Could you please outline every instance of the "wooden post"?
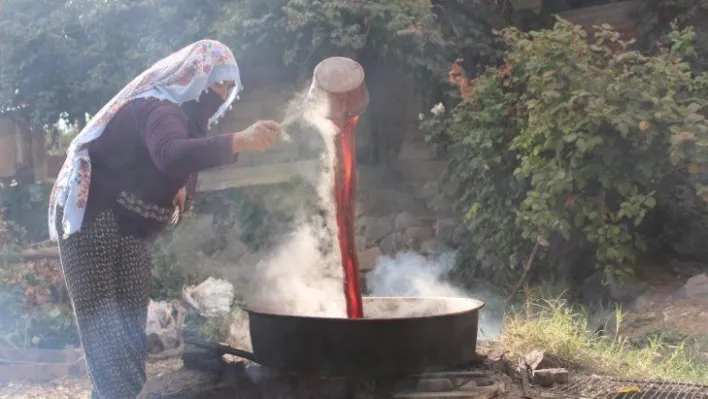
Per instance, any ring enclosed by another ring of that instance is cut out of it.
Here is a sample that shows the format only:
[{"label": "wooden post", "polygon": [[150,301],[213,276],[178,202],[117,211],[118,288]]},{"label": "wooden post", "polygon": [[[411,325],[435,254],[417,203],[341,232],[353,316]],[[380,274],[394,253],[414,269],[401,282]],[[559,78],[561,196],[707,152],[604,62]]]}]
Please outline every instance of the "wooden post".
[{"label": "wooden post", "polygon": [[0,178],[10,178],[15,176],[17,169],[17,145],[15,127],[14,122],[8,117],[4,116],[0,116]]},{"label": "wooden post", "polygon": [[20,124],[18,120],[14,119],[13,121],[17,146],[17,167],[15,177],[18,182],[23,183],[34,183],[33,172],[32,149],[32,137],[28,128],[24,125]]},{"label": "wooden post", "polygon": [[33,135],[32,140],[32,159],[34,175],[34,181],[45,181],[47,177],[47,150],[46,137],[43,133]]}]

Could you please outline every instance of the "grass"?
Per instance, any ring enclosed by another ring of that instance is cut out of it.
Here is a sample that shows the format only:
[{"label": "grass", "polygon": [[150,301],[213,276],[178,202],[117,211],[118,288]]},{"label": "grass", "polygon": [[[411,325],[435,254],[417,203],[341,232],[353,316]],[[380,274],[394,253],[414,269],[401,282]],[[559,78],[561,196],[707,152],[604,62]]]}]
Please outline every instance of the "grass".
[{"label": "grass", "polygon": [[543,350],[596,373],[627,379],[650,379],[708,385],[708,365],[694,359],[684,341],[677,345],[669,345],[659,336],[651,337],[647,345],[641,348],[634,347],[629,339],[620,335],[620,327],[625,316],[619,308],[616,314],[613,329],[602,336],[588,332],[588,319],[585,313],[574,308],[563,300],[534,300],[527,303],[522,311],[506,316],[501,341],[502,349],[517,357],[535,349]]}]

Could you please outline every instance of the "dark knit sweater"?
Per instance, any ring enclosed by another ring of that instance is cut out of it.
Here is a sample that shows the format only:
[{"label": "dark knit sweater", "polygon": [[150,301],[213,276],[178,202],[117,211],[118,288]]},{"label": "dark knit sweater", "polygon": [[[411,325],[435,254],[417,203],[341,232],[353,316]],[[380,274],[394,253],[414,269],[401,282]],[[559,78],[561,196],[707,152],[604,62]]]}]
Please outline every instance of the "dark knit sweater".
[{"label": "dark knit sweater", "polygon": [[174,208],[172,202],[178,191],[189,182],[192,189],[196,186],[196,172],[236,162],[236,158],[232,153],[232,135],[228,134],[211,137],[206,137],[207,120],[222,103],[221,97],[210,91],[200,97],[200,101],[179,105],[166,101],[151,99],[137,99],[124,106],[109,123],[101,137],[90,143],[89,150],[92,166],[91,181],[85,219],[85,223],[89,223],[101,212],[112,209],[117,216],[122,233],[142,237],[152,237],[166,227]]}]

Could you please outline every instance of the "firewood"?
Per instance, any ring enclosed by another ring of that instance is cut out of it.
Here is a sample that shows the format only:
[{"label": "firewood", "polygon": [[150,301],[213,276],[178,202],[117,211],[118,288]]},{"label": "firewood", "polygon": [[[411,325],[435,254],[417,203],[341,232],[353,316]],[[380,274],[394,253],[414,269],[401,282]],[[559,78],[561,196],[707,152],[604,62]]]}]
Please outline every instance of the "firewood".
[{"label": "firewood", "polygon": [[21,256],[23,260],[27,261],[45,259],[59,259],[59,247],[48,247],[46,248],[31,248],[25,249],[21,252]]}]

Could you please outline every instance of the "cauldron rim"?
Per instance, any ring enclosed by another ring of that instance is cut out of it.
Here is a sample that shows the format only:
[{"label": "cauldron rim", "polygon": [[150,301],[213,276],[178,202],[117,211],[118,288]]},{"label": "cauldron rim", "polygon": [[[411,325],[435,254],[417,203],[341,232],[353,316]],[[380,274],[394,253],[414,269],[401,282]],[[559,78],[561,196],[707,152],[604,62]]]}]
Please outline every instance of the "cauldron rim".
[{"label": "cauldron rim", "polygon": [[250,314],[256,314],[264,316],[316,320],[330,320],[343,321],[355,323],[379,323],[389,321],[428,319],[450,317],[471,313],[475,313],[485,307],[485,302],[474,298],[458,297],[417,297],[395,296],[386,297],[378,296],[366,296],[362,297],[363,303],[375,301],[389,300],[394,301],[398,300],[405,301],[417,300],[447,302],[466,302],[470,306],[463,310],[451,312],[428,315],[429,316],[419,316],[375,318],[349,319],[345,317],[332,317],[292,314],[276,313],[259,310],[257,305],[247,304],[242,308]]}]

